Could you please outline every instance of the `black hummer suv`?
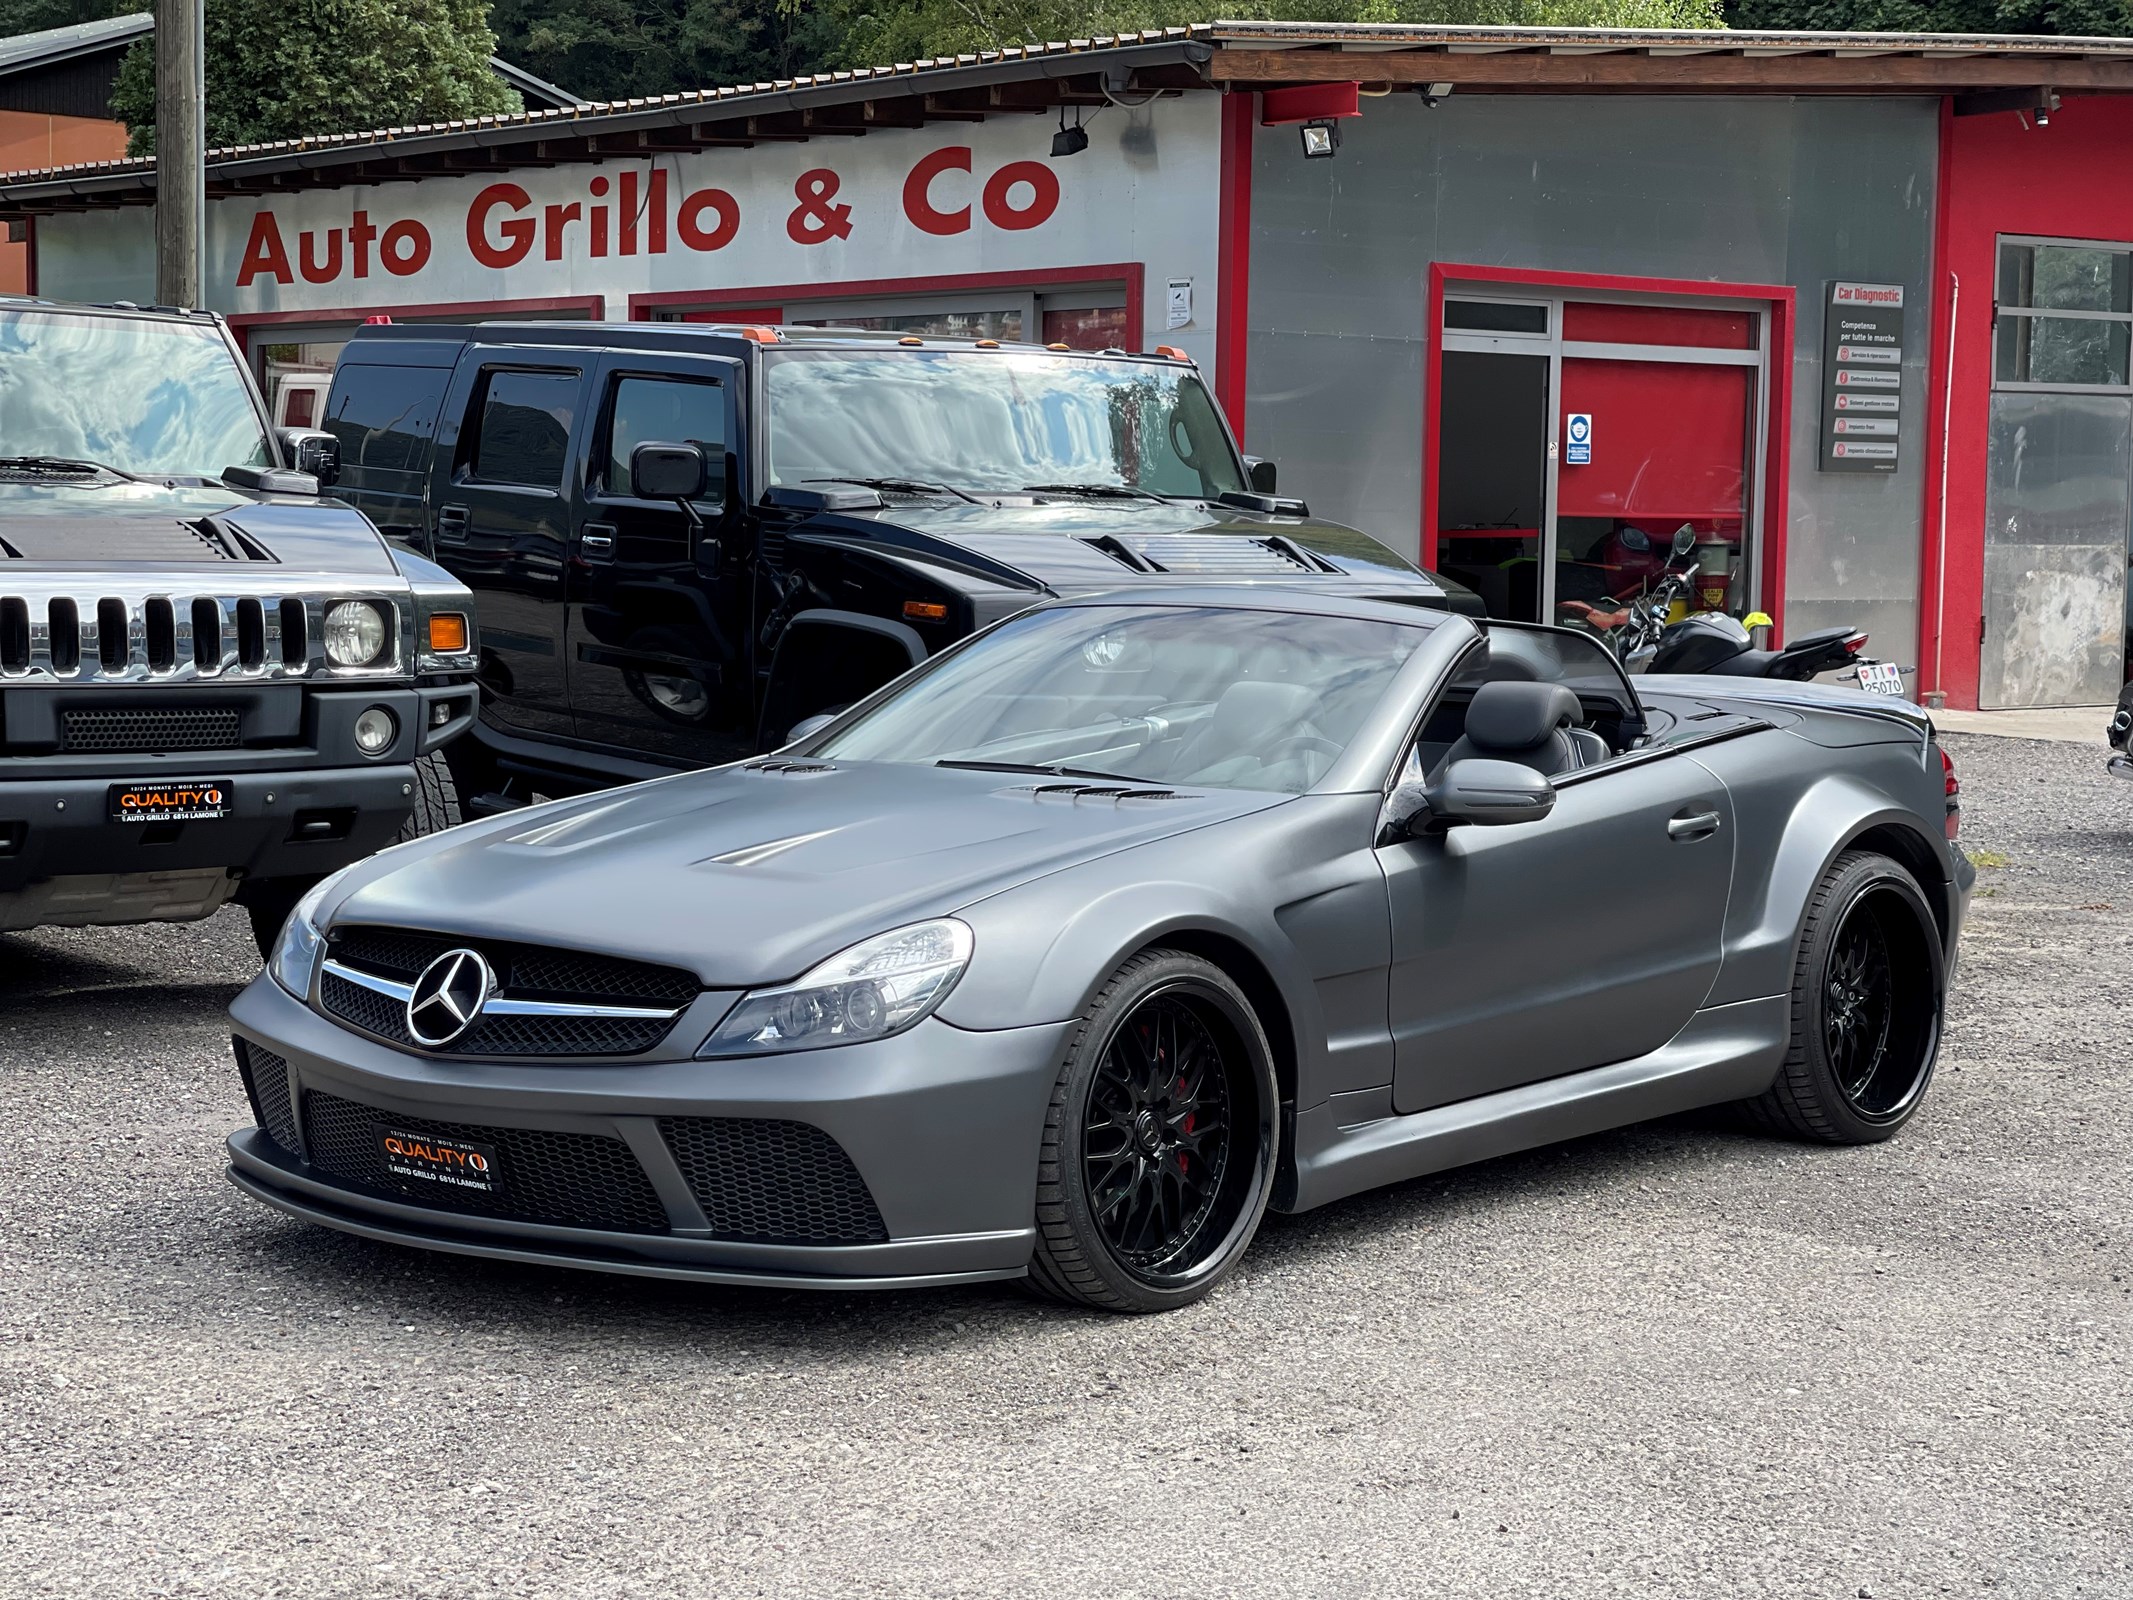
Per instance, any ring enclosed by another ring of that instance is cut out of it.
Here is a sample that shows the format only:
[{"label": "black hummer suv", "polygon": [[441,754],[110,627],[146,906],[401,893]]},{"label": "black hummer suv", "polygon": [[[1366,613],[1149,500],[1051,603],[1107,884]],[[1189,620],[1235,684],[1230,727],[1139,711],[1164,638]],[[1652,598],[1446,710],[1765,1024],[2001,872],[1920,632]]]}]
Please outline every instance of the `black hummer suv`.
[{"label": "black hummer suv", "polygon": [[262,400],[224,324],[210,314],[0,298],[0,929],[194,920],[237,898],[265,944],[296,897],[320,877],[393,841],[458,821],[440,749],[476,720],[475,649],[469,591],[434,563],[385,543],[361,513],[319,497],[334,471],[334,441],[322,433],[270,429]]},{"label": "black hummer suv", "polygon": [[1047,596],[1155,584],[1254,581],[1479,609],[1472,592],[1420,571],[1361,532],[1311,519],[1303,503],[1276,495],[1272,463],[1242,459],[1195,366],[1175,351],[1145,355],[829,329],[545,323],[363,326],[341,354],[322,423],[341,445],[341,492],[393,538],[431,556],[474,589],[482,639],[482,721],[451,754],[470,810],[737,758],[784,743],[802,720],[855,701],[954,640]]}]

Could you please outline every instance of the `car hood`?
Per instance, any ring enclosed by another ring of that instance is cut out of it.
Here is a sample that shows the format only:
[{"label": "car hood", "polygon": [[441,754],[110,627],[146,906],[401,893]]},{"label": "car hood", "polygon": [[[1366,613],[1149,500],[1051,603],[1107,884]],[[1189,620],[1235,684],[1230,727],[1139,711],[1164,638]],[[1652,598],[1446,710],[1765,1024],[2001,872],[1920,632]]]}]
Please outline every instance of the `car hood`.
[{"label": "car hood", "polygon": [[190,566],[226,569],[268,562],[306,571],[388,576],[396,570],[383,540],[365,518],[344,503],[307,496],[253,494],[198,480],[133,480],[109,476],[65,483],[0,483],[0,574],[20,563],[79,569]]},{"label": "car hood", "polygon": [[[1054,589],[1111,588],[1156,576],[1204,583],[1219,575],[1205,564],[1206,539],[1278,540],[1302,549],[1339,575],[1388,581],[1397,588],[1440,587],[1435,579],[1361,531],[1318,519],[1265,515],[1198,501],[1063,500],[1038,503],[900,502],[853,520],[901,529],[963,547],[1022,572]],[[1308,579],[1292,561],[1269,549],[1264,570],[1237,573],[1289,582]],[[1176,552],[1180,566],[1153,574],[1149,566],[1162,566],[1166,552]]]},{"label": "car hood", "polygon": [[493,818],[388,851],[354,869],[320,911],[326,927],[357,923],[422,929],[452,936],[554,945],[684,966],[714,989],[787,981],[859,939],[959,907],[1081,861],[1276,806],[1288,795],[1222,790],[1183,790],[883,763],[784,762],[772,759],[688,774]]}]

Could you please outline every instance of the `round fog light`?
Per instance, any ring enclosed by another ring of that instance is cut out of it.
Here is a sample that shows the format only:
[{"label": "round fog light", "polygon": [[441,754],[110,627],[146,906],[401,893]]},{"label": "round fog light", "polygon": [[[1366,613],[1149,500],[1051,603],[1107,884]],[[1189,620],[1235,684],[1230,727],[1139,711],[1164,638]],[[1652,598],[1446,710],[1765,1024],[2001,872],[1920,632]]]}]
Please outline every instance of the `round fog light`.
[{"label": "round fog light", "polygon": [[397,736],[397,721],[389,711],[381,707],[371,707],[362,712],[355,721],[354,735],[357,746],[366,755],[375,756],[381,754],[393,744]]}]

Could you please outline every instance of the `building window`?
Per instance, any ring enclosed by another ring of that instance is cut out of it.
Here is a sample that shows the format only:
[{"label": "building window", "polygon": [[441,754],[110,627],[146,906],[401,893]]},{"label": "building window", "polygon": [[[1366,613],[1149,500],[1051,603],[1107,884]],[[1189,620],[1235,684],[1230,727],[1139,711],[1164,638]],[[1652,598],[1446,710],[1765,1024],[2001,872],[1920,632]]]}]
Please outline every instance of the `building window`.
[{"label": "building window", "polygon": [[1996,387],[2124,390],[2133,386],[2133,250],[2110,245],[2036,239],[2004,239],[2000,242],[1995,310],[1994,377]]}]

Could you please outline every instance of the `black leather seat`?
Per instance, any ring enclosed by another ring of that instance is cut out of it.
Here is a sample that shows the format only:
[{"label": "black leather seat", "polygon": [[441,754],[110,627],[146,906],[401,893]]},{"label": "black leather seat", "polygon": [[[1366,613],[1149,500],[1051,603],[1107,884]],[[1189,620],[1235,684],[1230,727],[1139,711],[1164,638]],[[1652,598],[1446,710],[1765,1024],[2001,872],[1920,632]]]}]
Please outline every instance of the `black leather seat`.
[{"label": "black leather seat", "polygon": [[1518,762],[1550,777],[1606,761],[1612,753],[1601,736],[1580,726],[1583,711],[1575,694],[1560,684],[1500,681],[1481,684],[1468,708],[1463,735],[1448,749],[1439,770],[1460,759],[1479,758]]}]

